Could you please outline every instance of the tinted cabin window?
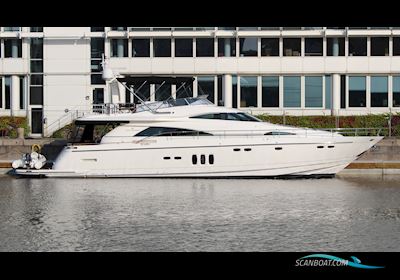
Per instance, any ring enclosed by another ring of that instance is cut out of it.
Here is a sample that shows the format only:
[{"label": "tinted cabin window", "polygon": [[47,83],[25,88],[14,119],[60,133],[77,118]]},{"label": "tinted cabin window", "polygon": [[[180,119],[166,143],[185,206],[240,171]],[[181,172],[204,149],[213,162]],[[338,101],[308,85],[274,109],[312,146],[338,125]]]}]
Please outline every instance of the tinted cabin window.
[{"label": "tinted cabin window", "polygon": [[164,127],[150,127],[134,135],[137,136],[194,136],[211,135],[213,134],[211,134],[200,131],[191,130],[187,129],[174,128]]},{"label": "tinted cabin window", "polygon": [[201,164],[205,164],[205,155],[201,155],[200,159],[201,163]]},{"label": "tinted cabin window", "polygon": [[196,116],[191,117],[191,118],[208,119],[230,120],[239,121],[247,121],[258,122],[262,121],[258,119],[257,118],[252,116],[245,113],[215,113],[213,114],[207,114]]}]

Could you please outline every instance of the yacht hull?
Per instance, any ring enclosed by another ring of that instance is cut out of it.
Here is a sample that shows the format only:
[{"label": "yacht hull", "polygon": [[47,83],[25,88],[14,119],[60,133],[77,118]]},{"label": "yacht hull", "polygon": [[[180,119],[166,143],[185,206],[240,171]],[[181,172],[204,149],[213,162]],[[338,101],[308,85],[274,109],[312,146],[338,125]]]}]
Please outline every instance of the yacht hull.
[{"label": "yacht hull", "polygon": [[179,142],[176,138],[162,137],[128,143],[73,146],[66,146],[56,160],[52,169],[29,170],[23,169],[14,169],[15,175],[34,177],[133,177],[161,178],[169,177],[178,178],[222,178],[297,177],[312,177],[331,176],[341,171],[361,154],[380,141],[384,137],[306,137],[302,138],[277,136],[269,137],[263,136],[231,137],[199,136],[197,137],[180,137]]}]

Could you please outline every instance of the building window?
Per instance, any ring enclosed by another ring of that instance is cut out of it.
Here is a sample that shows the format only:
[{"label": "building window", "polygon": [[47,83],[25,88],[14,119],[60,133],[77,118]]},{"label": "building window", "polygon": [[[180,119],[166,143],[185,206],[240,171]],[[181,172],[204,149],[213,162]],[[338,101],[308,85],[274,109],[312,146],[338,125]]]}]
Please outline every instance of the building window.
[{"label": "building window", "polygon": [[323,93],[322,80],[322,76],[306,76],[305,79],[305,107],[311,107],[309,108],[318,107],[323,107]]},{"label": "building window", "polygon": [[21,76],[19,78],[20,93],[19,96],[20,96],[19,103],[20,109],[25,109],[25,77]]},{"label": "building window", "polygon": [[400,56],[400,37],[393,37],[393,56]]},{"label": "building window", "polygon": [[214,76],[200,76],[197,78],[198,84],[198,94],[199,96],[204,94],[208,95],[207,98],[207,99],[213,103],[215,103],[214,83]]},{"label": "building window", "polygon": [[167,38],[163,39],[153,39],[153,51],[154,57],[171,57],[171,39],[165,39]]},{"label": "building window", "polygon": [[240,107],[257,107],[257,77],[240,77]]},{"label": "building window", "polygon": [[214,38],[197,38],[196,41],[196,57],[214,57]]},{"label": "building window", "polygon": [[41,108],[32,108],[31,117],[31,130],[33,134],[41,134],[43,130],[43,109]]},{"label": "building window", "polygon": [[387,107],[388,105],[388,77],[384,76],[371,76],[371,107]]},{"label": "building window", "polygon": [[279,38],[262,38],[261,41],[261,56],[279,56]]},{"label": "building window", "polygon": [[279,107],[279,78],[278,76],[275,76],[271,77],[262,77],[262,107]]},{"label": "building window", "polygon": [[345,54],[345,38],[341,37],[337,38],[327,38],[327,55],[330,56],[344,56]]},{"label": "building window", "polygon": [[393,107],[400,107],[400,76],[393,76]]},{"label": "building window", "polygon": [[332,90],[332,86],[331,81],[332,81],[331,76],[327,76],[329,75],[325,76],[325,109],[331,109]]},{"label": "building window", "polygon": [[222,77],[223,76],[219,75],[217,77],[217,105],[220,106],[224,106],[224,102],[223,98],[224,94],[223,93],[222,81]]},{"label": "building window", "polygon": [[234,38],[218,38],[218,56],[221,57],[235,57],[236,55],[236,39]]},{"label": "building window", "polygon": [[170,84],[155,84],[155,100],[157,101],[161,101],[166,100],[170,98],[172,93]]},{"label": "building window", "polygon": [[132,42],[132,57],[150,57],[150,39],[133,39]]},{"label": "building window", "polygon": [[22,56],[22,40],[20,39],[5,39],[4,42],[4,48],[5,58],[21,58]]},{"label": "building window", "polygon": [[283,46],[284,50],[283,55],[286,56],[301,56],[301,38],[284,38],[283,41]]},{"label": "building window", "polygon": [[299,76],[285,76],[283,77],[284,87],[284,107],[288,108],[295,107],[300,107],[301,105],[301,77]]},{"label": "building window", "polygon": [[43,39],[41,38],[31,38],[30,41],[30,58],[33,59],[43,59]]},{"label": "building window", "polygon": [[[143,101],[149,101],[150,99],[150,84],[146,83],[143,85],[134,85],[133,88],[134,93],[140,97]],[[133,96],[134,102],[132,102],[136,104],[141,103],[141,102],[135,95]]]},{"label": "building window", "polygon": [[185,39],[176,38],[175,41],[175,57],[193,57],[193,40],[190,38],[183,38]]},{"label": "building window", "polygon": [[321,38],[305,38],[305,55],[308,56],[322,56],[323,54],[323,39]]},{"label": "building window", "polygon": [[254,37],[248,37],[246,38],[240,38],[240,55],[241,57],[246,56],[257,56],[258,54],[258,38]]},{"label": "building window", "polygon": [[20,31],[20,27],[4,27],[4,32],[16,32]]},{"label": "building window", "polygon": [[353,76],[349,76],[349,107],[366,107],[366,77]]},{"label": "building window", "polygon": [[128,57],[128,40],[126,39],[112,39],[111,42],[111,57]]},{"label": "building window", "polygon": [[388,56],[389,54],[389,38],[387,37],[371,37],[371,56]]},{"label": "building window", "polygon": [[102,88],[96,88],[92,90],[93,97],[93,104],[104,104],[104,89]]},{"label": "building window", "polygon": [[32,60],[30,61],[31,67],[31,72],[34,73],[43,73],[43,60]]},{"label": "building window", "polygon": [[43,32],[43,27],[30,27],[30,32]]},{"label": "building window", "polygon": [[104,32],[105,30],[105,28],[103,27],[90,27],[90,31],[93,32]]},{"label": "building window", "polygon": [[95,58],[101,59],[103,54],[104,54],[104,39],[102,38],[91,38],[91,57],[92,59]]},{"label": "building window", "polygon": [[349,56],[366,56],[367,54],[367,38],[365,37],[351,37],[353,38],[349,38]]},{"label": "building window", "polygon": [[5,77],[5,109],[10,109],[11,107],[11,77]]},{"label": "building window", "polygon": [[188,97],[192,97],[193,95],[193,83],[192,81],[189,85],[188,83],[182,84],[184,83],[178,84],[176,86],[176,98]]},{"label": "building window", "polygon": [[31,86],[30,89],[30,104],[33,105],[43,105],[43,87],[41,86]]},{"label": "building window", "polygon": [[126,31],[127,29],[127,27],[111,27],[111,30],[114,31]]},{"label": "building window", "polygon": [[340,77],[341,81],[340,93],[341,97],[340,98],[341,108],[344,109],[346,108],[346,96],[347,98],[346,89],[346,75],[341,75]]},{"label": "building window", "polygon": [[234,75],[232,77],[232,107],[234,108],[238,108],[238,94],[237,77],[238,76]]}]

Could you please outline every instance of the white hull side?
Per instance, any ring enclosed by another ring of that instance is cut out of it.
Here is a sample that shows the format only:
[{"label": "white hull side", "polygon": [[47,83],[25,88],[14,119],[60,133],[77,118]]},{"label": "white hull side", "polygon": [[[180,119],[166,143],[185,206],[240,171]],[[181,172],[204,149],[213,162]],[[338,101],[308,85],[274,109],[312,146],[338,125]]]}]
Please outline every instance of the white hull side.
[{"label": "white hull side", "polygon": [[[208,177],[268,177],[294,175],[305,176],[312,175],[335,174],[343,169],[363,152],[367,150],[383,137],[306,137],[302,138],[288,137],[238,137],[224,138],[199,136],[201,137],[182,137],[172,140],[167,137],[152,138],[151,141],[136,143],[107,144],[83,146],[75,146],[64,149],[57,159],[52,170],[30,170],[30,175],[36,174],[51,177]],[[16,170],[16,174],[29,175],[25,170]],[[192,163],[192,155],[197,155],[197,164]],[[214,164],[208,161],[211,154],[214,158]],[[201,164],[201,155],[205,156],[205,163]],[[278,151],[274,148],[283,148]]]}]

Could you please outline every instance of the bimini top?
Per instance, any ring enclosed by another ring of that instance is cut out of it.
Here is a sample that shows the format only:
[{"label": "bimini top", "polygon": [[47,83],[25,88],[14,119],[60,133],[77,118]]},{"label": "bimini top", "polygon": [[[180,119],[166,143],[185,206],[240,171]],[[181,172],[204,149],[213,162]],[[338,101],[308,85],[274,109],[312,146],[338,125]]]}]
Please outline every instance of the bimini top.
[{"label": "bimini top", "polygon": [[147,102],[144,104],[138,104],[136,110],[136,112],[140,112],[144,111],[153,110],[153,112],[157,112],[158,109],[181,106],[194,105],[214,105],[212,102],[207,99],[207,95],[200,95],[202,96],[194,97],[182,98],[174,99],[170,99],[163,101]]}]

